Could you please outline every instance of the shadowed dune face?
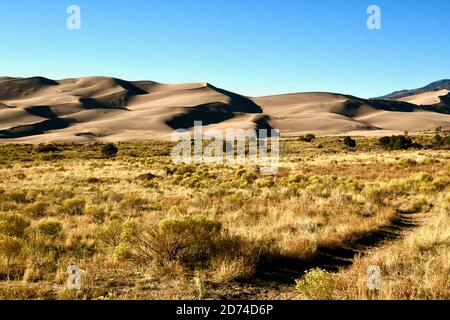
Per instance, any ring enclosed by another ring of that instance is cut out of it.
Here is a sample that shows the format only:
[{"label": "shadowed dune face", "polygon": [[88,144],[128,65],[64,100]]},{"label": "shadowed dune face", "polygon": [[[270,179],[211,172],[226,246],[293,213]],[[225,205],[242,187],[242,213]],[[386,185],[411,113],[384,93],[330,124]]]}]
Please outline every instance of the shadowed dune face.
[{"label": "shadowed dune face", "polygon": [[[166,122],[172,129],[188,129],[193,127],[195,121],[202,120],[203,125],[208,125],[217,124],[233,118],[240,114],[260,114],[264,112],[260,107],[251,100],[245,97],[220,89],[207,85],[212,89],[226,97],[227,103],[217,102],[204,104],[190,108],[185,113],[174,116]],[[258,122],[254,122],[258,128],[259,128]]]},{"label": "shadowed dune face", "polygon": [[[174,129],[191,129],[196,121],[202,121],[206,129],[225,130],[229,128],[238,129],[279,129],[282,136],[287,137],[310,133],[319,134],[340,134],[356,132],[360,134],[383,134],[387,131],[418,131],[439,127],[448,128],[450,124],[449,94],[442,93],[437,104],[419,105],[403,101],[381,100],[367,100],[341,94],[325,93],[302,93],[254,98],[250,98],[217,88],[207,83],[179,84],[173,85],[147,81],[131,82],[109,77],[91,77],[60,80],[56,81],[41,77],[23,79],[3,77],[0,81],[0,141],[24,142],[73,141],[80,142],[93,140],[120,141],[169,139]],[[434,102],[433,98],[421,96]]]}]

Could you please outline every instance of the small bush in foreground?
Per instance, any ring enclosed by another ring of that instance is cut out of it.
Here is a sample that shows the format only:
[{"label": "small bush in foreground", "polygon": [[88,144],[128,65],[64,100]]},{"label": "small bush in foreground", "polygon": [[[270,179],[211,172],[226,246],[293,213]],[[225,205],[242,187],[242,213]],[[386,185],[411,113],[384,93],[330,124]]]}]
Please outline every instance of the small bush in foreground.
[{"label": "small bush in foreground", "polygon": [[187,217],[176,219],[169,219],[161,221],[158,225],[149,232],[151,242],[149,248],[153,252],[153,256],[158,260],[162,262],[167,261],[177,261],[189,268],[193,268],[197,265],[207,263],[216,252],[217,244],[220,240],[221,234],[221,223],[201,216],[195,217]]},{"label": "small bush in foreground", "polygon": [[307,272],[303,278],[296,280],[296,287],[301,293],[305,294],[308,298],[316,300],[328,300],[332,299],[334,290],[335,282],[334,278],[332,274],[322,269],[317,268]]},{"label": "small bush in foreground", "polygon": [[147,264],[151,262],[158,267],[163,267],[179,265],[187,271],[191,271],[209,268],[213,265],[227,266],[220,278],[229,280],[240,277],[245,277],[252,274],[257,261],[256,247],[237,237],[231,237],[223,230],[220,222],[199,215],[172,219],[166,219],[155,225],[143,228],[133,221],[126,222],[122,231],[121,243],[115,250],[116,258],[129,258],[139,263]]}]

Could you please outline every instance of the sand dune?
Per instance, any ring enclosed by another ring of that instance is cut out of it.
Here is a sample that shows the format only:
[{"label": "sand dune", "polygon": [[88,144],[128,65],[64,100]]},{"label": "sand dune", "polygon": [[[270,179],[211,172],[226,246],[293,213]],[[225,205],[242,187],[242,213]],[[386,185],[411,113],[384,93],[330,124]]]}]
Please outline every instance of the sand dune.
[{"label": "sand dune", "polygon": [[305,134],[310,132],[323,135],[336,134],[380,135],[385,134],[400,133],[406,130],[411,132],[432,129],[440,126],[445,127],[450,127],[450,115],[445,112],[438,112],[437,108],[432,110],[425,110],[418,106],[400,101],[366,100],[346,95],[327,93],[301,93],[295,94],[256,98],[253,100],[263,108],[266,114],[271,115],[273,127],[280,129],[283,136],[295,136]]},{"label": "sand dune", "polygon": [[446,89],[443,89],[443,90],[427,92],[402,98],[401,98],[397,100],[402,101],[418,105],[433,105],[437,104],[441,102],[441,97],[445,96],[450,93],[450,91]]},{"label": "sand dune", "polygon": [[0,141],[33,143],[55,141],[73,141],[82,142],[95,140],[110,141],[121,141],[159,139],[168,139],[174,129],[190,129],[195,121],[202,121],[206,129],[250,128],[279,129],[282,136],[287,137],[307,133],[324,134],[336,134],[353,133],[370,135],[407,131],[413,132],[441,127],[450,128],[450,110],[445,98],[448,91],[425,93],[400,99],[405,101],[367,100],[347,95],[330,93],[302,93],[253,98],[243,96],[203,83],[179,84],[173,85],[147,81],[131,82],[115,78],[97,77],[66,79],[57,81],[41,77],[25,78],[1,77],[0,82]]}]

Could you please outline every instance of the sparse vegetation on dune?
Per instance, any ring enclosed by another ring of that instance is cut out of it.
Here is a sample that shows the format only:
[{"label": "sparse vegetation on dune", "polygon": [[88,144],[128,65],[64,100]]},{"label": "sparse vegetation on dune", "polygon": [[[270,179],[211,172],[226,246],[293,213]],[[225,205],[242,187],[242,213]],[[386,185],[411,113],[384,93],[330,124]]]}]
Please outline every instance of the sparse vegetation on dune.
[{"label": "sparse vegetation on dune", "polygon": [[[128,299],[165,299],[196,298],[198,294],[194,278],[205,286],[202,296],[208,298],[347,299],[374,298],[365,290],[366,273],[368,265],[379,265],[382,271],[383,287],[377,298],[398,299],[449,299],[450,155],[445,149],[446,138],[425,135],[399,138],[367,138],[311,137],[282,141],[281,169],[275,177],[262,177],[256,165],[173,165],[170,156],[171,144],[165,142],[102,144],[0,145],[0,298],[11,299]],[[393,241],[380,243],[340,272],[319,264],[293,279],[261,288],[260,271],[270,272],[274,262],[283,259],[294,261],[296,266],[306,266],[314,262],[321,250],[331,250],[358,241],[367,235],[393,223],[400,213],[420,216],[417,228],[404,231],[404,235]],[[82,270],[83,287],[79,293],[66,290],[67,266],[77,264]]]}]

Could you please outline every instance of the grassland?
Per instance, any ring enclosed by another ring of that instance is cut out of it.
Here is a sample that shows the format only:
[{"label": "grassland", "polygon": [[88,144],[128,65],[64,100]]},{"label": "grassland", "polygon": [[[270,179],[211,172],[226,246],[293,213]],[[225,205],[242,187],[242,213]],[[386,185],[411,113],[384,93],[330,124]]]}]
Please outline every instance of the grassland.
[{"label": "grassland", "polygon": [[[102,156],[102,144],[58,144],[51,148],[31,145],[0,145],[0,299],[179,299],[214,298],[307,299],[450,299],[450,151],[429,148],[389,151],[383,149],[376,138],[356,138],[357,148],[348,148],[339,137],[322,137],[311,141],[287,140],[282,142],[281,167],[276,177],[263,177],[255,165],[173,165],[170,155],[171,143],[159,142],[117,144],[119,151],[115,157]],[[323,252],[339,256],[341,249],[361,243],[372,237],[377,239],[366,241],[346,263],[334,265],[325,263]],[[368,265],[379,265],[382,271],[382,289],[374,295],[367,291],[366,274]],[[67,267],[73,263],[82,269],[82,291],[71,291],[66,289]],[[414,136],[414,141],[423,145],[432,145],[434,136]],[[407,226],[398,223],[399,215],[411,215]]]}]

